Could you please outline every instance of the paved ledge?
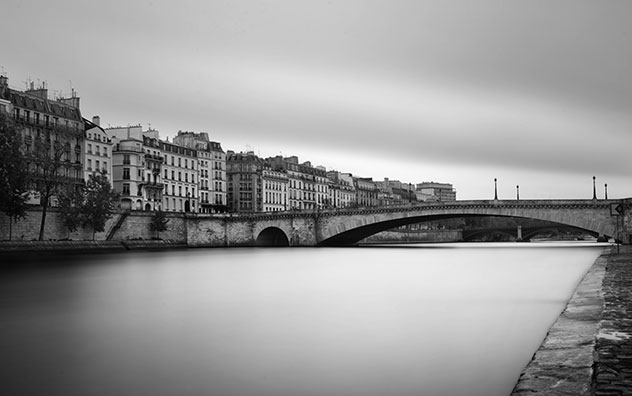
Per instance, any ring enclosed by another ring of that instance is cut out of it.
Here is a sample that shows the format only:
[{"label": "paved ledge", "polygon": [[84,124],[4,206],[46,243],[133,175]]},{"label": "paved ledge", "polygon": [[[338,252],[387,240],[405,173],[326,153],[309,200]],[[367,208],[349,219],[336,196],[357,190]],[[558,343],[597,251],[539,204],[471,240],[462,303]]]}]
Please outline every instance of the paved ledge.
[{"label": "paved ledge", "polygon": [[91,253],[107,251],[120,251],[142,249],[163,249],[186,248],[187,244],[169,240],[128,240],[126,241],[0,241],[0,255],[5,254],[17,254],[32,253],[36,254],[57,253]]},{"label": "paved ledge", "polygon": [[577,287],[565,309],[550,329],[544,341],[522,373],[511,395],[516,396],[535,395],[562,396],[576,396],[593,395],[593,377],[594,353],[596,346],[596,335],[599,331],[601,323],[601,315],[604,308],[604,294],[602,286],[606,273],[611,251],[616,252],[616,247],[606,249],[589,270]]},{"label": "paved ledge", "polygon": [[616,255],[617,247],[613,248],[613,253],[608,260],[606,273],[603,283],[603,288],[605,303],[600,324],[596,338],[594,374],[593,379],[594,395],[599,396],[632,395],[632,246],[620,246],[620,252]]}]

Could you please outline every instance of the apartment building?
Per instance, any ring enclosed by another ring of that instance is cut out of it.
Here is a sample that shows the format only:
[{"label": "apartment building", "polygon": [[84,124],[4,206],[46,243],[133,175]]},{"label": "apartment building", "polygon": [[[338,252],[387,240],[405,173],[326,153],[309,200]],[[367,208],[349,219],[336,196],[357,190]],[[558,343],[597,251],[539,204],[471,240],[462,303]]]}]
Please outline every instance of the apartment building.
[{"label": "apartment building", "polygon": [[283,211],[287,210],[288,204],[287,196],[288,184],[288,174],[282,170],[276,170],[272,168],[271,164],[264,162],[262,169],[262,173],[261,177],[262,181],[262,189],[263,211],[268,212]]},{"label": "apartment building", "polygon": [[378,190],[376,185],[372,178],[368,178],[354,177],[353,180],[355,188],[356,194],[356,201],[358,206],[374,206],[378,205]]},{"label": "apartment building", "polygon": [[426,199],[430,201],[436,201],[447,202],[456,200],[456,190],[454,189],[452,184],[446,183],[441,183],[430,181],[432,182],[425,182],[416,184],[416,192],[423,194]]},{"label": "apartment building", "polygon": [[329,207],[340,208],[352,207],[356,205],[356,194],[353,176],[349,173],[344,173],[336,171],[331,171],[326,173],[329,183],[328,192],[329,190]]},{"label": "apartment building", "polygon": [[197,150],[198,171],[199,175],[198,197],[200,206],[200,212],[207,213],[225,212],[227,209],[227,201],[226,194],[227,190],[226,181],[226,155],[219,142],[210,141],[207,133],[184,132],[179,131],[177,135],[173,140],[174,144]]},{"label": "apartment building", "polygon": [[[0,75],[0,97],[3,101],[2,105],[6,110],[11,111],[22,138],[26,155],[29,160],[28,167],[34,177],[33,191],[30,197],[30,203],[36,204],[41,203],[40,198],[35,189],[44,182],[52,182],[58,185],[82,185],[84,177],[84,125],[79,106],[80,102],[73,89],[71,98],[60,98],[53,100],[48,98],[48,90],[45,83],[37,88],[30,82],[30,88],[25,91],[20,91],[9,87],[7,76]],[[50,199],[49,204],[56,205],[56,200],[54,196]],[[45,153],[46,157],[41,158],[36,152]],[[49,159],[48,164],[44,165],[44,158]],[[43,167],[47,167],[46,173]]]},{"label": "apartment building", "polygon": [[84,175],[84,179],[87,181],[90,175],[96,173],[103,175],[112,183],[112,141],[106,132],[100,125],[100,120],[99,116],[94,116],[91,121],[84,118],[85,137],[84,154],[85,158]]},{"label": "apartment building", "polygon": [[251,151],[245,153],[241,152],[239,153],[229,150],[227,153],[226,165],[227,163],[227,199],[230,210],[238,212],[259,212],[263,211],[263,188],[262,171],[264,167],[264,161]]},{"label": "apartment building", "polygon": [[186,212],[200,212],[199,183],[199,167],[196,149],[186,147],[160,140],[158,144],[164,159],[162,168],[164,185],[163,200],[163,210],[167,211]]},{"label": "apartment building", "polygon": [[327,173],[325,167],[313,167],[310,162],[299,163],[298,157],[294,156],[288,157],[277,156],[266,159],[274,170],[286,172],[288,179],[288,210],[314,210],[327,207],[329,200],[329,182],[327,178]]}]

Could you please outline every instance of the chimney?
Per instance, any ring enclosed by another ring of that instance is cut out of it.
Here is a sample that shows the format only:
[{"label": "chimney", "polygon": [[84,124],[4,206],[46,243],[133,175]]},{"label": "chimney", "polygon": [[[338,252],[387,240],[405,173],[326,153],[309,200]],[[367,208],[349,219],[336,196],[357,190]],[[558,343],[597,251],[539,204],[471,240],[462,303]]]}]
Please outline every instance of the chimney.
[{"label": "chimney", "polygon": [[95,125],[100,126],[100,117],[98,115],[94,115],[96,116],[93,116],[92,121]]},{"label": "chimney", "polygon": [[2,98],[5,96],[5,92],[8,91],[8,79],[6,76],[2,75],[0,75],[0,98]]},{"label": "chimney", "polygon": [[78,109],[80,108],[80,98],[76,96],[74,96],[70,98],[62,98],[58,99],[58,101],[65,104],[75,108]]}]

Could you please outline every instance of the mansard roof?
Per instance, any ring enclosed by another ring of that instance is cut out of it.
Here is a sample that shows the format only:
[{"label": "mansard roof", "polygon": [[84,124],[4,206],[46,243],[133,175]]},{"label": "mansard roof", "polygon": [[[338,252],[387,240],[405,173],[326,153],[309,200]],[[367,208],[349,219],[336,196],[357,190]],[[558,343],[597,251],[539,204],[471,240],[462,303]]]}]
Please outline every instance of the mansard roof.
[{"label": "mansard roof", "polygon": [[15,107],[43,113],[62,118],[78,121],[82,121],[82,118],[79,109],[76,108],[64,103],[34,96],[25,92],[9,89],[9,99]]}]

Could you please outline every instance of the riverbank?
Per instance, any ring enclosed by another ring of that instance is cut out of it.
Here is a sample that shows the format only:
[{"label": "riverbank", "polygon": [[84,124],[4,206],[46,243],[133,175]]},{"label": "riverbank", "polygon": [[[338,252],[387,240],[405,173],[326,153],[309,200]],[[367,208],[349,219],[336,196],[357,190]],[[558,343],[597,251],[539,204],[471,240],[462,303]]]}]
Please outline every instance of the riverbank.
[{"label": "riverbank", "polygon": [[632,310],[632,291],[629,287],[632,281],[632,246],[613,246],[606,249],[596,261],[577,287],[565,309],[550,329],[544,341],[522,373],[511,395],[516,396],[533,395],[571,396],[591,395],[602,396],[632,394],[632,321],[628,315]]},{"label": "riverbank", "polygon": [[102,241],[99,240],[95,241],[0,241],[0,254],[21,254],[25,253],[36,254],[61,253],[89,253],[110,252],[145,249],[170,249],[187,248],[186,244],[181,242],[169,240],[137,240],[115,241]]}]

